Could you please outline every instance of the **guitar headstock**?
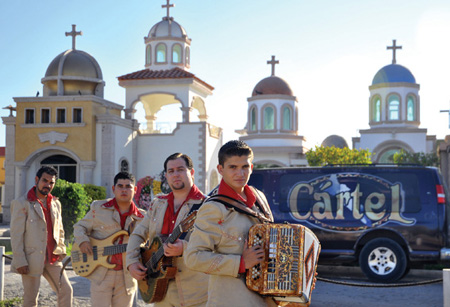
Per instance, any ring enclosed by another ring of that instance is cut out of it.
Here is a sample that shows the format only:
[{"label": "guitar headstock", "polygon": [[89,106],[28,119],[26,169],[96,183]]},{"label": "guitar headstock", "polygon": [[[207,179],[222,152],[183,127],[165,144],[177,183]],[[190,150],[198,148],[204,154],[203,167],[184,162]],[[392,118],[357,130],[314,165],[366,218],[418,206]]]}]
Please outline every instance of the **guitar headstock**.
[{"label": "guitar headstock", "polygon": [[186,232],[192,228],[196,219],[197,211],[194,211],[188,215],[179,225],[182,231],[182,232]]}]

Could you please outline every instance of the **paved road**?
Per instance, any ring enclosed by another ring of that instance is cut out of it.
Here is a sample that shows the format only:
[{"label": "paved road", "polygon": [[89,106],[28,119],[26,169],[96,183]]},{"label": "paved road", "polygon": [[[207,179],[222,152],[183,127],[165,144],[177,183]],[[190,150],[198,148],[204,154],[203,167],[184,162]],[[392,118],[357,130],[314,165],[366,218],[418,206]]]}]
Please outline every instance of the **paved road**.
[{"label": "paved road", "polygon": [[[423,286],[405,287],[379,288],[356,287],[340,285],[318,281],[312,295],[312,300],[311,307],[362,307],[391,307],[416,306],[439,307],[443,306],[443,287],[442,283],[437,283]],[[368,282],[358,268],[319,266],[319,276],[321,277],[359,283],[368,283]],[[74,289],[74,307],[86,307],[90,306],[89,280],[75,275],[73,271],[67,271],[68,275]],[[20,276],[9,272],[9,266],[7,263],[5,274],[4,299],[18,297],[22,297],[22,285]],[[44,307],[56,307],[55,295],[43,277],[39,302],[39,306]],[[434,271],[426,271],[412,270],[401,282],[409,282],[435,279],[441,277],[440,272]],[[137,306],[150,306],[139,300]]]},{"label": "paved road", "polygon": [[[318,281],[312,295],[310,307],[325,307],[334,306],[357,307],[393,307],[414,306],[443,307],[443,282],[420,286],[379,288],[367,287],[359,287],[339,285],[321,281]],[[319,276],[327,278],[356,283],[369,283],[362,273],[358,268],[319,267]],[[434,271],[413,270],[400,282],[404,283],[437,279],[443,277],[440,271]]]}]

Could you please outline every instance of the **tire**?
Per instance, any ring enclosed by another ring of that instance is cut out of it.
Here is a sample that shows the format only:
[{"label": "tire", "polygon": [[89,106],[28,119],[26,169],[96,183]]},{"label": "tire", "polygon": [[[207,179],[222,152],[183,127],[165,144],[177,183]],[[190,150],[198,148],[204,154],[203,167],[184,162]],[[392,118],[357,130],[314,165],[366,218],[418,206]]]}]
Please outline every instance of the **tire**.
[{"label": "tire", "polygon": [[391,239],[383,238],[379,238],[369,241],[362,249],[359,258],[359,264],[364,274],[371,280],[377,282],[385,282],[383,283],[395,282],[404,276],[408,266],[408,261],[405,252],[399,244]]}]

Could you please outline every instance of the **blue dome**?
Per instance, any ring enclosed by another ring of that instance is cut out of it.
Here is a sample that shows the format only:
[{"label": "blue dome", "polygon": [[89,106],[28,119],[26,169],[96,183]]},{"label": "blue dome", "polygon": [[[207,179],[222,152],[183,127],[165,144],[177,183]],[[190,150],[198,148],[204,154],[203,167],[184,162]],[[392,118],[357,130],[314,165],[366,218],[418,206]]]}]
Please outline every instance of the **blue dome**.
[{"label": "blue dome", "polygon": [[390,64],[380,69],[373,78],[372,85],[384,83],[389,83],[402,82],[411,83],[415,84],[416,82],[415,78],[411,72],[406,68],[400,65],[396,64]]}]

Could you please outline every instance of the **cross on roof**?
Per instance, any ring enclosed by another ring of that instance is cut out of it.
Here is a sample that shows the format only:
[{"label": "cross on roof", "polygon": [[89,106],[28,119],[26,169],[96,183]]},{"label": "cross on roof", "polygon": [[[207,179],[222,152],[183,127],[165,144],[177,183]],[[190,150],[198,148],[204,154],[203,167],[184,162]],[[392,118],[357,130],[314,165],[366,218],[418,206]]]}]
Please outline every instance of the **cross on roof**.
[{"label": "cross on roof", "polygon": [[13,115],[13,111],[17,111],[15,110],[17,109],[10,104],[9,106],[2,108],[5,109],[10,110],[10,115],[8,116],[12,117]]},{"label": "cross on roof", "polygon": [[271,64],[272,66],[271,76],[274,76],[275,74],[275,65],[278,64],[279,64],[279,60],[275,60],[275,56],[273,54],[272,57],[271,61],[267,61],[267,64]]},{"label": "cross on roof", "polygon": [[393,57],[392,64],[396,64],[396,49],[402,49],[402,46],[396,46],[396,40],[393,40],[393,46],[387,46],[387,50],[388,50],[392,49],[393,51]]},{"label": "cross on roof", "polygon": [[167,1],[166,5],[162,5],[162,8],[166,8],[167,10],[167,19],[171,18],[170,17],[170,8],[175,6],[174,4],[170,4],[170,0],[165,0]]},{"label": "cross on roof", "polygon": [[82,35],[82,31],[77,32],[76,30],[76,26],[74,23],[72,26],[72,31],[70,32],[65,32],[65,36],[72,36],[72,49],[75,50],[76,40],[76,36],[80,35],[80,36]]}]

